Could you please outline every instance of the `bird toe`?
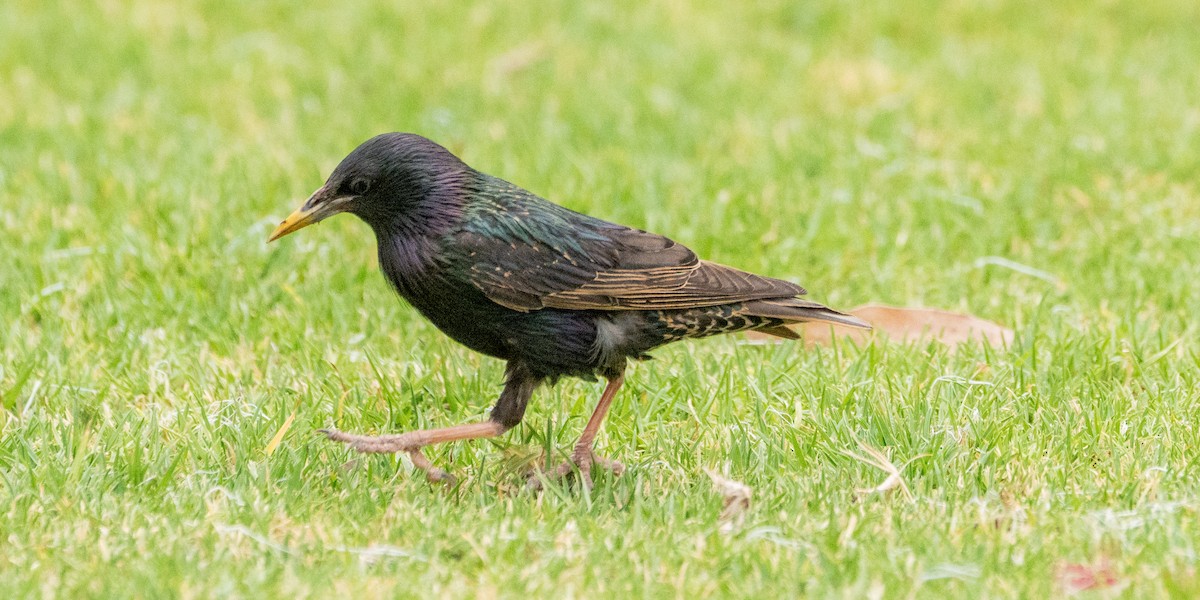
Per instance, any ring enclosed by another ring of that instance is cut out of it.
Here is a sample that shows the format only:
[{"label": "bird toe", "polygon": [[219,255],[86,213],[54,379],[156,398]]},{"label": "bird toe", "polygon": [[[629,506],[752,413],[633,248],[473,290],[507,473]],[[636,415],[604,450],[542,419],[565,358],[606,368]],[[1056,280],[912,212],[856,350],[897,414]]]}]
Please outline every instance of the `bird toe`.
[{"label": "bird toe", "polygon": [[434,467],[427,470],[426,475],[427,478],[430,482],[443,484],[452,487],[457,484],[457,477],[442,469]]},{"label": "bird toe", "polygon": [[584,453],[576,452],[566,461],[551,470],[536,470],[530,474],[527,483],[527,488],[535,491],[542,490],[546,481],[573,480],[577,478],[581,485],[589,490],[593,488],[592,470],[596,467],[609,471],[615,476],[620,476],[625,470],[625,466],[620,462],[589,452]]},{"label": "bird toe", "polygon": [[340,441],[342,442],[347,441],[343,432],[330,428],[317,429],[317,433],[324,435],[328,439],[334,441]]}]

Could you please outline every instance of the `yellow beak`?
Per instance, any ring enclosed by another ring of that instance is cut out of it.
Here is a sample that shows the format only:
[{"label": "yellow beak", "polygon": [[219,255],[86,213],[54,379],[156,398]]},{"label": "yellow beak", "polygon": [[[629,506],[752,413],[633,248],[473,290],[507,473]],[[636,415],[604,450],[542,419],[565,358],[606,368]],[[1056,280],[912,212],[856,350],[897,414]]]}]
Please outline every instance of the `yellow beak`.
[{"label": "yellow beak", "polygon": [[324,198],[325,188],[320,188],[303,205],[288,216],[269,236],[268,243],[303,228],[316,223],[330,216],[344,211],[349,201],[357,196],[346,196],[331,198]]},{"label": "yellow beak", "polygon": [[312,211],[306,211],[301,208],[292,213],[269,235],[268,243],[316,222],[312,218]]}]

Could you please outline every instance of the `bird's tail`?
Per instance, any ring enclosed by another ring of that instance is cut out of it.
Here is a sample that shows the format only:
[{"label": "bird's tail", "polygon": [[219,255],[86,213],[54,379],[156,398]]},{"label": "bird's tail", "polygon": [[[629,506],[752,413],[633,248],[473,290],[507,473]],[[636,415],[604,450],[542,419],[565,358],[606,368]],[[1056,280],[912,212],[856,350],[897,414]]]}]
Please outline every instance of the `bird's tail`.
[{"label": "bird's tail", "polygon": [[800,336],[786,326],[815,320],[862,328],[870,328],[869,324],[853,316],[839,312],[817,303],[797,298],[776,298],[739,303],[656,312],[656,319],[661,327],[662,343],[688,338],[701,338],[721,334],[752,330],[790,339],[796,339]]},{"label": "bird's tail", "polygon": [[[871,328],[869,323],[851,315],[837,311],[818,303],[798,298],[783,298],[747,302],[743,308],[747,315],[783,320],[788,324],[817,321],[826,322],[853,327],[867,329]],[[760,332],[790,339],[797,339],[799,335],[784,325],[777,325],[756,329]]]}]

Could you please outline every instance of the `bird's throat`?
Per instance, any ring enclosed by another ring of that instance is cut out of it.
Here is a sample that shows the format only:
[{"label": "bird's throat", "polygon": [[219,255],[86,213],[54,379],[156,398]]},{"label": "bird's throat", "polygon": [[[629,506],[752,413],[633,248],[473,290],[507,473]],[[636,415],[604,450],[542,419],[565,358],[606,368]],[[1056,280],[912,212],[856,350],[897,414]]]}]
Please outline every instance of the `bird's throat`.
[{"label": "bird's throat", "polygon": [[389,282],[402,296],[411,301],[417,296],[423,294],[436,270],[437,245],[432,238],[422,235],[405,235],[397,233],[383,234],[377,231],[380,268]]}]

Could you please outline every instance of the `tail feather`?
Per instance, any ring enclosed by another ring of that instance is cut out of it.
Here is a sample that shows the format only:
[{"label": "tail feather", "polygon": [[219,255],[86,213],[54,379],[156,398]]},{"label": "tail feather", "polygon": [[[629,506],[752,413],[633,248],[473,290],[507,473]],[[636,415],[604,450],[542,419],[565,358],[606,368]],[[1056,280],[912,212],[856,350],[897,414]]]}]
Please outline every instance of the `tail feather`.
[{"label": "tail feather", "polygon": [[857,317],[839,312],[817,303],[797,298],[777,298],[773,299],[677,310],[655,311],[651,317],[662,329],[659,344],[677,340],[701,338],[721,334],[752,330],[788,339],[798,339],[800,335],[786,326],[793,324],[814,321],[828,322],[869,329],[870,325]]},{"label": "tail feather", "polygon": [[781,325],[756,329],[757,332],[791,340],[795,340],[800,339],[800,335],[788,327]]},{"label": "tail feather", "polygon": [[[854,316],[834,310],[818,303],[798,298],[785,298],[781,299],[762,300],[749,302],[744,305],[746,314],[757,316],[779,319],[794,323],[813,321],[829,322],[858,328],[871,329],[870,324]],[[774,335],[781,335],[775,331],[759,330]]]}]

